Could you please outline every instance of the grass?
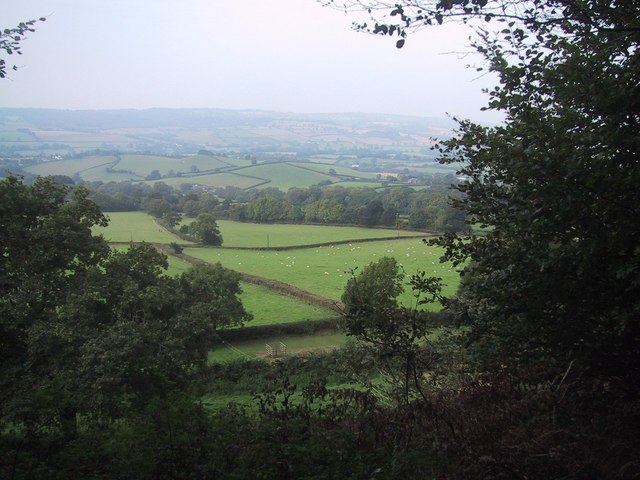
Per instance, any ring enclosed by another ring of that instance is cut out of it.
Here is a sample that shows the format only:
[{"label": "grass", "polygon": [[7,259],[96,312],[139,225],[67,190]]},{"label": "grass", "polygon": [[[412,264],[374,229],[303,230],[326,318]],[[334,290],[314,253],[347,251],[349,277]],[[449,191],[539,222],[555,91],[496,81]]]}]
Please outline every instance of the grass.
[{"label": "grass", "polygon": [[137,176],[145,178],[152,170],[157,170],[164,175],[170,170],[178,171],[181,162],[178,158],[153,155],[126,154],[121,156],[121,159],[115,167],[116,170],[121,170],[134,172]]},{"label": "grass", "polygon": [[[279,280],[333,300],[339,301],[352,269],[361,269],[366,265],[384,256],[393,256],[409,275],[423,270],[429,275],[442,277],[446,285],[445,294],[453,294],[459,283],[458,273],[448,264],[438,262],[443,250],[439,248],[425,245],[418,239],[393,240],[359,243],[281,251],[264,251],[211,248],[186,248],[185,253],[210,262],[219,262],[227,268],[272,279]],[[403,304],[410,305],[412,298],[410,292],[405,292],[401,298]]]},{"label": "grass", "polygon": [[[221,172],[212,174],[192,176],[174,177],[160,180],[170,186],[178,187],[183,184],[197,184],[212,187],[218,187],[235,186],[244,189],[248,189],[264,183],[267,179],[258,178],[254,178],[237,174],[232,172]],[[155,183],[154,180],[149,183]],[[245,173],[241,170],[239,171]]]},{"label": "grass", "polygon": [[341,186],[347,188],[371,188],[376,189],[382,187],[382,180],[378,182],[373,182],[351,181],[342,181],[335,184],[337,186]]},{"label": "grass", "polygon": [[12,143],[33,142],[34,138],[30,135],[26,133],[15,130],[2,130],[0,133],[0,143]]},{"label": "grass", "polygon": [[82,177],[82,172],[102,166],[105,168],[110,165],[115,161],[115,157],[111,156],[93,156],[79,159],[67,159],[58,161],[46,162],[42,163],[26,168],[27,171],[36,175],[46,176],[47,175],[66,175],[72,177],[78,172]]},{"label": "grass", "polygon": [[145,241],[153,243],[168,243],[175,242],[186,243],[157,224],[151,216],[143,212],[116,212],[112,213],[106,212],[106,216],[110,219],[109,226],[105,228],[99,227],[94,227],[92,232],[96,235],[101,234],[110,242],[127,242],[131,241],[138,242]]},{"label": "grass", "polygon": [[[335,312],[312,305],[295,298],[277,293],[268,288],[244,282],[240,282],[242,290],[240,297],[245,309],[255,317],[245,325],[250,326],[258,326],[293,323],[330,318],[336,316]],[[166,274],[173,276],[180,274],[190,268],[191,264],[178,258],[170,256],[168,260],[169,267]]]},{"label": "grass", "polygon": [[345,344],[347,340],[346,335],[332,331],[327,331],[323,332],[318,332],[312,335],[289,335],[242,341],[226,342],[210,352],[208,358],[209,362],[214,363],[220,363],[240,359],[259,358],[266,357],[266,343],[274,347],[281,342],[285,344],[287,349],[287,354],[293,354],[300,353],[315,349],[321,349],[336,348]]},{"label": "grass", "polygon": [[355,177],[365,179],[376,179],[376,173],[372,172],[363,172],[352,168],[324,163],[298,163],[299,167],[330,175],[329,171],[332,170],[336,173],[332,175]]},{"label": "grass", "polygon": [[[415,232],[391,229],[383,229],[345,226],[301,225],[277,224],[260,224],[237,222],[219,219],[218,224],[224,240],[224,247],[245,247],[256,248],[269,246],[274,247],[279,247],[295,245],[307,245],[357,239],[393,237],[399,236],[414,236],[419,233]],[[193,219],[187,219],[186,223],[190,223]]]},{"label": "grass", "polygon": [[271,181],[263,186],[268,187],[274,187],[285,191],[292,187],[305,187],[314,185],[324,180],[333,178],[327,174],[320,173],[299,167],[294,164],[286,163],[265,163],[237,170],[236,173],[262,178]]},{"label": "grass", "polygon": [[241,296],[242,302],[248,312],[253,313],[254,319],[246,324],[248,326],[258,326],[291,323],[295,323],[310,320],[318,320],[335,317],[336,313],[302,301],[296,298],[279,294],[268,288],[248,283],[242,282],[241,284],[243,292]]}]

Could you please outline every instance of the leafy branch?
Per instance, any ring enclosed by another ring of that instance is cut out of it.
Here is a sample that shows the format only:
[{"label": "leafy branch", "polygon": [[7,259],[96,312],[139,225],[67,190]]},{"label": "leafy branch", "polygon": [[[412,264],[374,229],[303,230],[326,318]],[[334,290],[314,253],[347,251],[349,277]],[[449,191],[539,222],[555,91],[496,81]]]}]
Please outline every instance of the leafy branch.
[{"label": "leafy branch", "polygon": [[[7,28],[0,32],[0,53],[4,55],[21,55],[22,53],[20,44],[26,37],[29,32],[35,32],[34,25],[38,22],[42,22],[46,21],[46,17],[42,17],[37,20],[31,20],[19,23],[15,28]],[[7,75],[7,68],[15,71],[19,68],[15,64],[8,68],[7,62],[4,58],[0,58],[0,78],[5,78]]]}]

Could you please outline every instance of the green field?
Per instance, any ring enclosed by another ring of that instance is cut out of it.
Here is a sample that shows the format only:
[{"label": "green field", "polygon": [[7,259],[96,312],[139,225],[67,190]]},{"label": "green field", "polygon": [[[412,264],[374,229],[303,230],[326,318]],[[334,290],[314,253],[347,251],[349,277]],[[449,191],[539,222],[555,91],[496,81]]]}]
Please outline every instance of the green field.
[{"label": "green field", "polygon": [[[320,320],[335,317],[337,313],[307,303],[296,298],[280,294],[268,288],[244,282],[241,282],[242,293],[240,297],[246,310],[252,314],[254,318],[246,326],[258,326],[301,322],[311,320]],[[173,275],[178,275],[192,266],[187,262],[176,257],[168,256],[169,267],[166,274]]]},{"label": "green field", "polygon": [[[429,275],[442,277],[446,285],[445,294],[453,294],[459,283],[459,276],[455,269],[449,264],[438,262],[443,250],[425,245],[418,239],[392,240],[298,249],[283,251],[263,251],[232,249],[196,248],[186,248],[184,253],[211,262],[218,262],[230,269],[284,282],[325,297],[339,301],[352,269],[361,269],[366,265],[384,256],[394,256],[408,275],[424,270]],[[412,296],[407,291],[402,298],[403,305],[411,305]]]},{"label": "green field", "polygon": [[329,175],[302,168],[292,163],[265,163],[237,170],[236,172],[244,175],[248,175],[269,180],[265,187],[274,187],[285,191],[292,187],[305,187],[314,185],[324,180],[333,179]]},{"label": "green field", "polygon": [[[221,172],[212,174],[187,176],[167,178],[159,180],[171,186],[178,187],[183,184],[194,184],[203,185],[216,188],[218,187],[222,188],[228,186],[235,186],[243,189],[247,189],[261,185],[267,180],[260,178],[255,178],[242,175],[231,172]],[[156,183],[156,181],[149,181],[149,183]]]},{"label": "green field", "polygon": [[[271,247],[279,247],[295,245],[308,245],[359,239],[413,236],[421,234],[417,232],[400,230],[344,226],[337,226],[278,224],[263,224],[247,223],[224,220],[219,220],[218,224],[224,240],[224,247],[248,247],[252,248]],[[193,219],[187,219],[185,223],[190,223]]]},{"label": "green field", "polygon": [[312,335],[286,335],[261,339],[242,341],[226,342],[222,343],[219,347],[210,352],[208,358],[210,362],[222,362],[242,358],[266,357],[266,343],[275,347],[280,341],[286,345],[287,354],[301,353],[316,349],[323,349],[336,348],[342,346],[346,343],[347,339],[346,335],[330,331],[316,333]]},{"label": "green field", "polygon": [[114,163],[116,158],[112,156],[94,156],[78,159],[67,159],[63,160],[46,162],[26,168],[27,171],[36,175],[46,176],[47,175],[66,175],[72,177],[77,173],[82,176],[82,172],[101,167],[106,173],[106,167]]},{"label": "green field", "polygon": [[[329,175],[333,175],[344,176],[365,179],[376,179],[376,173],[372,172],[363,172],[352,168],[336,165],[332,165],[324,163],[297,163],[302,168],[304,168]],[[335,172],[334,174],[329,173],[331,170]]]},{"label": "green field", "polygon": [[115,168],[117,170],[133,171],[137,176],[144,178],[153,170],[158,170],[162,176],[166,175],[171,171],[188,175],[201,171],[208,171],[218,169],[223,170],[237,167],[223,158],[209,155],[198,155],[171,157],[156,155],[150,155],[130,154],[128,155],[122,155],[120,161]]},{"label": "green field", "polygon": [[158,170],[163,176],[170,170],[178,171],[180,164],[179,158],[151,155],[128,154],[122,155],[120,160],[114,168],[117,170],[134,172],[135,176],[145,178],[152,170]]},{"label": "green field", "polygon": [[139,242],[144,241],[154,243],[169,243],[174,242],[187,243],[160,226],[155,221],[151,216],[143,212],[116,212],[112,213],[106,212],[104,214],[110,219],[109,226],[105,228],[99,227],[94,227],[93,232],[95,235],[102,234],[108,242]]},{"label": "green field", "polygon": [[0,130],[0,143],[11,143],[34,142],[34,137],[24,132],[20,132],[16,130]]},{"label": "green field", "polygon": [[371,188],[376,189],[382,187],[382,181],[376,182],[351,181],[350,181],[343,181],[336,183],[337,186],[341,186],[347,188]]},{"label": "green field", "polygon": [[336,312],[324,309],[290,296],[279,294],[268,288],[244,282],[240,282],[243,291],[241,298],[246,310],[253,314],[254,318],[245,325],[249,327],[302,322],[310,320],[319,320],[337,317]]}]

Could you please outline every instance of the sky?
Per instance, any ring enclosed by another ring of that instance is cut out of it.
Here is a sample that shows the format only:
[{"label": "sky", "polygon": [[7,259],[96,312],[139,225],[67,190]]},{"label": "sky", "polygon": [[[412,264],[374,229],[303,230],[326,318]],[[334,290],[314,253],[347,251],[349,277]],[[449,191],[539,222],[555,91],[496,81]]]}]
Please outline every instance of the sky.
[{"label": "sky", "polygon": [[314,0],[3,0],[2,29],[15,26],[20,21],[47,16],[46,22],[37,24],[37,30],[21,43],[23,55],[7,57],[20,67],[0,82],[0,107],[29,107],[71,109],[100,109],[168,107],[250,109],[300,113],[355,112],[444,117],[448,115],[490,123],[500,120],[494,112],[480,112],[489,99],[481,90],[492,86],[496,80],[466,65],[481,65],[481,58],[468,47],[470,31],[464,26],[435,27],[411,35],[402,49],[395,48],[395,39],[356,32],[350,26],[357,16],[322,6]]}]

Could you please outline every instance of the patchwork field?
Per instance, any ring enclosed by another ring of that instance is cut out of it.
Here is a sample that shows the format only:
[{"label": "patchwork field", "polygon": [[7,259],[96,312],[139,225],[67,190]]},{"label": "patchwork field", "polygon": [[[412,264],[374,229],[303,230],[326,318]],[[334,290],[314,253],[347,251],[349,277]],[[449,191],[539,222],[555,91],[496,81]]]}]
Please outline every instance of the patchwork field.
[{"label": "patchwork field", "polygon": [[[250,247],[264,247],[268,235],[270,247],[355,240],[349,243],[277,251],[233,248],[211,248],[188,246],[183,253],[213,263],[220,262],[223,266],[240,272],[283,282],[338,302],[352,271],[357,272],[366,265],[384,256],[394,256],[408,276],[419,271],[444,278],[445,294],[453,294],[459,283],[459,275],[450,265],[440,263],[441,250],[424,244],[420,238],[402,238],[416,233],[393,230],[327,226],[250,224],[220,220],[219,224],[227,245]],[[255,316],[247,327],[292,323],[333,318],[336,313],[261,286],[243,282],[241,298],[246,309]],[[319,334],[296,335],[267,339],[228,342],[213,350],[210,361],[224,361],[236,358],[248,358],[265,355],[265,343],[286,343],[288,353],[342,346],[347,339],[344,335],[334,332]],[[142,240],[161,243],[182,242],[156,224],[153,218],[141,212],[110,213],[111,225],[105,229],[100,229],[106,238],[122,242]],[[191,264],[170,256],[168,274],[176,275],[188,269]],[[415,305],[415,299],[408,290],[399,298],[405,306]],[[391,237],[399,233],[401,238],[358,243],[356,239]]]}]

